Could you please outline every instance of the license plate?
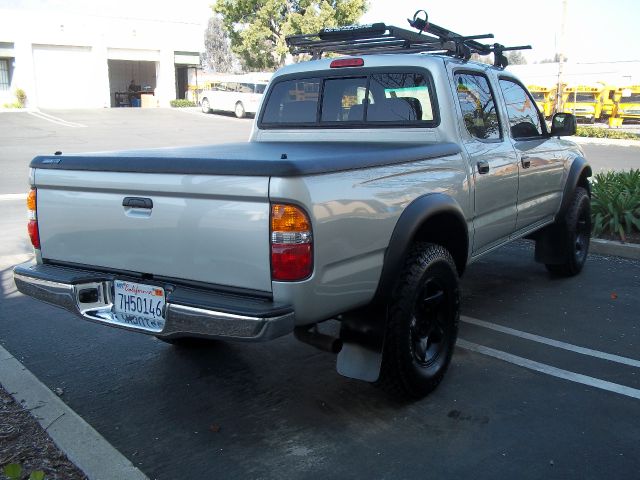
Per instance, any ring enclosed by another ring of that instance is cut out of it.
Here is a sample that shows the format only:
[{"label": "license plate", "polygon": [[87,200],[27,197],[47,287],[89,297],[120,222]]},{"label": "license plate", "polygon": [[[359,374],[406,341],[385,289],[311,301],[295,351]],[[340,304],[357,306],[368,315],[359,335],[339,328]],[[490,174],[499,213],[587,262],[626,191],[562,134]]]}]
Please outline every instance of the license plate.
[{"label": "license plate", "polygon": [[131,326],[153,331],[161,331],[164,327],[165,320],[164,317],[165,293],[163,288],[156,286],[143,284],[120,280],[114,281],[114,310],[120,322]]}]

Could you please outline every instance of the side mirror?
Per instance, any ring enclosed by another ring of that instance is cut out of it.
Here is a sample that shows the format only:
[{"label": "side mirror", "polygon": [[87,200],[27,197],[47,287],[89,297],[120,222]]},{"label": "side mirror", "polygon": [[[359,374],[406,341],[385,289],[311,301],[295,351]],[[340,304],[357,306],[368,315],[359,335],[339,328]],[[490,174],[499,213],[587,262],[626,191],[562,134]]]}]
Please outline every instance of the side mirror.
[{"label": "side mirror", "polygon": [[577,128],[577,123],[576,118],[573,114],[569,113],[557,113],[553,115],[550,136],[571,136],[576,134]]}]

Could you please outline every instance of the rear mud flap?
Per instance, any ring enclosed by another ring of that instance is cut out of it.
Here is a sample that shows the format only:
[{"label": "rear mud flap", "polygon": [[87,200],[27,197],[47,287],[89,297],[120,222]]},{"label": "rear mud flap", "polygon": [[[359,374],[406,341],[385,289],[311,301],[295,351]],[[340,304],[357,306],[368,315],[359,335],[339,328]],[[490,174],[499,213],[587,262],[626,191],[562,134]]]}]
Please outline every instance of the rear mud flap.
[{"label": "rear mud flap", "polygon": [[343,346],[337,357],[337,372],[343,376],[369,382],[374,382],[378,380],[381,366],[386,322],[386,316],[384,307],[378,308],[376,314],[373,308],[369,307],[342,316],[340,335]]}]

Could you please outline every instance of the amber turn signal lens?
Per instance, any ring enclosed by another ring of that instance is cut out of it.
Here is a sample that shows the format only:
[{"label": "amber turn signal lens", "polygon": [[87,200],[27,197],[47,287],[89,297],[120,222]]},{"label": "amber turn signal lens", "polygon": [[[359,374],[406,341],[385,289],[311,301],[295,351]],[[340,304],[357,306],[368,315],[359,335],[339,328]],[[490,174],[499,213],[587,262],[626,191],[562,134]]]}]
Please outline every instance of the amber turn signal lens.
[{"label": "amber turn signal lens", "polygon": [[272,204],[271,227],[271,232],[294,232],[310,231],[311,229],[310,223],[305,212],[300,208],[292,205]]},{"label": "amber turn signal lens", "polygon": [[28,210],[33,211],[37,210],[36,209],[36,189],[31,189],[28,194],[27,199],[27,204]]}]

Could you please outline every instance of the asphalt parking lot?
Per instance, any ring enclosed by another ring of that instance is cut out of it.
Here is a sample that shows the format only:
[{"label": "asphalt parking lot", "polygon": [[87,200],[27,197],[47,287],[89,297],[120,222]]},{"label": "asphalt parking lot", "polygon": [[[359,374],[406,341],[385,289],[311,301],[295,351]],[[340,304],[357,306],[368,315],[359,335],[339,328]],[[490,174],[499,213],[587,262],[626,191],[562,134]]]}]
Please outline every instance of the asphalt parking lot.
[{"label": "asphalt parking lot", "polygon": [[[24,190],[25,165],[33,154],[54,150],[77,151],[125,148],[246,140],[252,121],[168,110],[130,111],[50,112],[57,119],[85,127],[67,126],[26,114],[13,114],[0,131],[0,166],[7,174],[1,182],[0,217],[0,343],[51,389],[62,388],[64,401],[151,478],[227,478],[231,479],[322,478],[412,479],[417,478],[640,479],[640,262],[592,255],[581,276],[570,279],[551,278],[533,259],[532,245],[524,240],[495,252],[469,267],[463,281],[463,322],[451,369],[438,391],[413,405],[393,402],[372,386],[338,376],[333,356],[285,337],[267,344],[213,344],[191,349],[176,348],[151,338],[88,323],[16,293],[11,277],[11,265],[29,256],[22,198],[7,196]],[[640,166],[640,148],[586,145],[587,155],[593,161]]]}]

